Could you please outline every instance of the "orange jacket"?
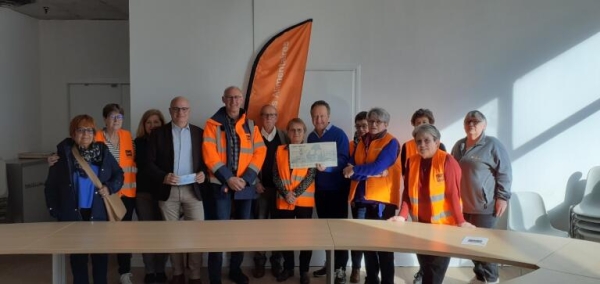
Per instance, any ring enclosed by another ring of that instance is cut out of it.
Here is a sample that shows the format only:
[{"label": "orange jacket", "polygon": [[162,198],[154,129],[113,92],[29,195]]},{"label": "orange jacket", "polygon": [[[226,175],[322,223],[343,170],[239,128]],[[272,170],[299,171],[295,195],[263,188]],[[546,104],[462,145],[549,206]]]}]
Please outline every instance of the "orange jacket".
[{"label": "orange jacket", "polygon": [[[308,168],[289,169],[289,151],[287,145],[280,145],[277,150],[276,158],[279,176],[287,191],[294,192],[301,182],[305,179],[308,174],[309,170]],[[314,195],[315,189],[314,179],[310,186],[299,196],[297,196],[295,204],[289,204],[281,194],[277,193],[277,201],[276,205],[278,210],[294,210],[295,206],[308,207],[314,207],[315,205]]]},{"label": "orange jacket", "polygon": [[[224,106],[211,118],[207,122],[204,130],[203,137],[202,153],[209,172],[209,179],[212,184],[227,184],[227,180],[235,174],[227,167],[229,150],[227,134],[224,128],[227,119]],[[249,186],[255,184],[263,163],[266,156],[266,148],[260,132],[252,120],[247,119],[245,113],[241,112],[240,116],[235,125],[235,134],[238,135],[240,142],[240,149],[236,176],[244,179]]]},{"label": "orange jacket", "polygon": [[[401,187],[401,172],[400,157],[398,156],[393,165],[388,168],[388,175],[384,177],[368,177],[365,183],[365,199],[384,203],[393,204],[400,207]],[[382,149],[395,138],[387,132],[382,138],[371,141],[367,154],[365,149],[365,145],[362,140],[358,144],[354,154],[354,160],[356,165],[370,164],[376,161]],[[351,180],[350,192],[348,198],[349,202],[353,201],[359,181]]]},{"label": "orange jacket", "polygon": [[[135,161],[135,152],[131,135],[129,131],[121,129],[118,130],[119,140],[119,160],[118,162],[124,173],[124,180],[123,185],[119,193],[121,196],[125,196],[133,198],[136,197],[136,179],[137,167]],[[94,139],[98,142],[106,143],[103,131],[97,131]]]},{"label": "orange jacket", "polygon": [[[445,197],[446,184],[445,177],[445,165],[447,153],[439,149],[434,155],[432,159],[431,171],[429,178],[429,195],[431,202],[431,218],[430,223],[437,224],[458,225],[453,215],[452,204]],[[413,220],[418,220],[419,204],[419,185],[421,156],[417,154],[410,157],[410,166],[408,180],[408,194],[411,204],[410,213]]]}]

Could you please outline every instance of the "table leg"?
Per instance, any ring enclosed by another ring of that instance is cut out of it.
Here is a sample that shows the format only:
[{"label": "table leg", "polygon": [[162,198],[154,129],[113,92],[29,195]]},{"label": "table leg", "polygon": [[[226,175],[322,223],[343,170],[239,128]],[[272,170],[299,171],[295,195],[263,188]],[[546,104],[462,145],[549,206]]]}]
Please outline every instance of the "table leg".
[{"label": "table leg", "polygon": [[334,250],[327,250],[326,253],[327,274],[326,277],[326,283],[331,284],[335,283],[334,282]]},{"label": "table leg", "polygon": [[53,254],[52,256],[53,276],[52,274],[53,280],[52,284],[64,284],[66,283],[66,279],[65,270],[66,270],[65,263],[65,255],[63,254]]}]

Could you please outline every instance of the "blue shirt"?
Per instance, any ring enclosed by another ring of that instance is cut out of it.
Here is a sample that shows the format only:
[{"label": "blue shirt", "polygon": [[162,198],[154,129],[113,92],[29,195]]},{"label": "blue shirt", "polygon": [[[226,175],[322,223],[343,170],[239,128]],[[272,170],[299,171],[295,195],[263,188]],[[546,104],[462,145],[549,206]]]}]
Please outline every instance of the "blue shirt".
[{"label": "blue shirt", "polygon": [[178,176],[186,175],[194,173],[193,168],[192,150],[191,139],[191,134],[189,124],[182,128],[172,123],[172,130],[174,150],[174,174]]},{"label": "blue shirt", "polygon": [[[77,180],[78,190],[78,197],[79,201],[78,204],[79,208],[88,209],[92,207],[93,199],[95,192],[95,187],[92,181],[88,176],[84,177],[80,176],[76,171],[73,175],[74,179]],[[90,164],[92,170],[97,176],[99,172],[99,166]]]}]

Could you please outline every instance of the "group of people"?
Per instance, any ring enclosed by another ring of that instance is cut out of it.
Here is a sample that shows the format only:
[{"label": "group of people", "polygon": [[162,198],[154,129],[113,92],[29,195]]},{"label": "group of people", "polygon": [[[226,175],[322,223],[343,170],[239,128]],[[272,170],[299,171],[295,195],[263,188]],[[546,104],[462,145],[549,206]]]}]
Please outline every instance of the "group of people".
[{"label": "group of people", "polygon": [[[139,220],[164,220],[295,219],[312,218],[314,207],[319,218],[348,218],[349,208],[354,218],[399,221],[411,219],[415,222],[473,227],[493,227],[506,208],[510,193],[511,172],[510,161],[503,146],[497,139],[484,134],[486,118],[480,111],[469,112],[464,121],[466,137],[456,143],[450,155],[440,148],[440,133],[434,126],[433,114],[428,110],[418,110],[411,120],[414,139],[402,145],[387,131],[391,117],[385,109],[375,108],[357,115],[355,121],[356,133],[351,143],[344,131],[330,123],[331,110],[328,103],[321,100],[313,103],[310,110],[314,130],[308,133],[307,126],[300,118],[290,119],[285,130],[276,128],[278,113],[275,107],[267,104],[261,108],[259,126],[247,117],[243,108],[244,96],[238,87],[232,86],[225,89],[221,98],[224,105],[206,123],[204,129],[189,123],[191,110],[189,101],[183,97],[172,98],[169,109],[171,122],[166,123],[162,113],[155,109],[146,111],[140,120],[135,139],[122,126],[124,111],[118,104],[108,104],[103,110],[105,128],[98,129],[92,117],[85,115],[76,116],[70,121],[69,137],[58,144],[56,154],[48,159],[50,167],[45,189],[48,210],[58,221],[107,221],[107,213],[102,199],[110,194],[119,194],[128,211],[122,221],[131,221],[134,210]],[[366,267],[366,283],[394,283],[394,255],[390,252],[335,251],[334,276],[335,284],[346,283],[346,267],[351,254],[352,270],[349,282],[358,283],[363,254]],[[165,272],[166,260],[170,258],[172,269],[171,283],[201,283],[202,253],[172,254],[143,254],[145,269],[144,283],[164,283],[168,280]],[[327,168],[318,163],[312,168],[290,168],[289,145],[309,142],[336,142],[337,166]],[[89,283],[88,258],[92,260],[92,283],[107,283],[108,256],[104,254],[72,254],[70,258],[74,283]],[[441,283],[450,259],[418,254],[421,269],[415,276],[415,283]],[[294,276],[294,251],[271,252],[269,259],[271,272],[279,283]],[[244,252],[231,252],[228,276],[233,283],[249,283],[249,278],[241,271]],[[208,253],[208,276],[210,283],[221,283],[223,253]],[[497,266],[475,261],[475,281],[491,283],[498,280]],[[131,283],[131,254],[118,254],[120,283]],[[312,251],[301,251],[299,257],[300,284],[311,283],[308,274]],[[267,252],[255,252],[252,277],[264,278]],[[326,266],[312,272],[315,277],[326,275]],[[96,177],[103,186],[95,186]]]}]

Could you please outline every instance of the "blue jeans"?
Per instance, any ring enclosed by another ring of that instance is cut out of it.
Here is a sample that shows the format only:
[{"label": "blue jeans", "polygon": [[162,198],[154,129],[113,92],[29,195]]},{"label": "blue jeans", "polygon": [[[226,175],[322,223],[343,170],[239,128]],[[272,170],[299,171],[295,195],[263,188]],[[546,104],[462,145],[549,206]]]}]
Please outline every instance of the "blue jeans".
[{"label": "blue jeans", "polygon": [[[474,266],[473,270],[478,280],[485,282],[493,282],[497,280],[499,276],[498,271],[498,267],[496,263],[490,263],[478,261],[473,260]],[[463,213],[465,221],[469,222],[477,227],[484,228],[494,228],[497,222],[497,218],[491,214],[471,214]]]},{"label": "blue jeans", "polygon": [[[252,199],[242,200],[234,200],[234,195],[232,190],[225,194],[221,193],[221,185],[211,184],[210,191],[212,192],[213,204],[207,207],[213,212],[207,216],[206,220],[228,220],[232,219],[241,220],[251,219],[252,217],[251,211],[252,207]],[[208,264],[209,280],[218,284],[221,280],[221,276],[223,257],[222,252],[215,252],[208,255]],[[232,252],[230,260],[230,275],[233,274],[241,273],[241,263],[243,262],[244,252]]]}]

